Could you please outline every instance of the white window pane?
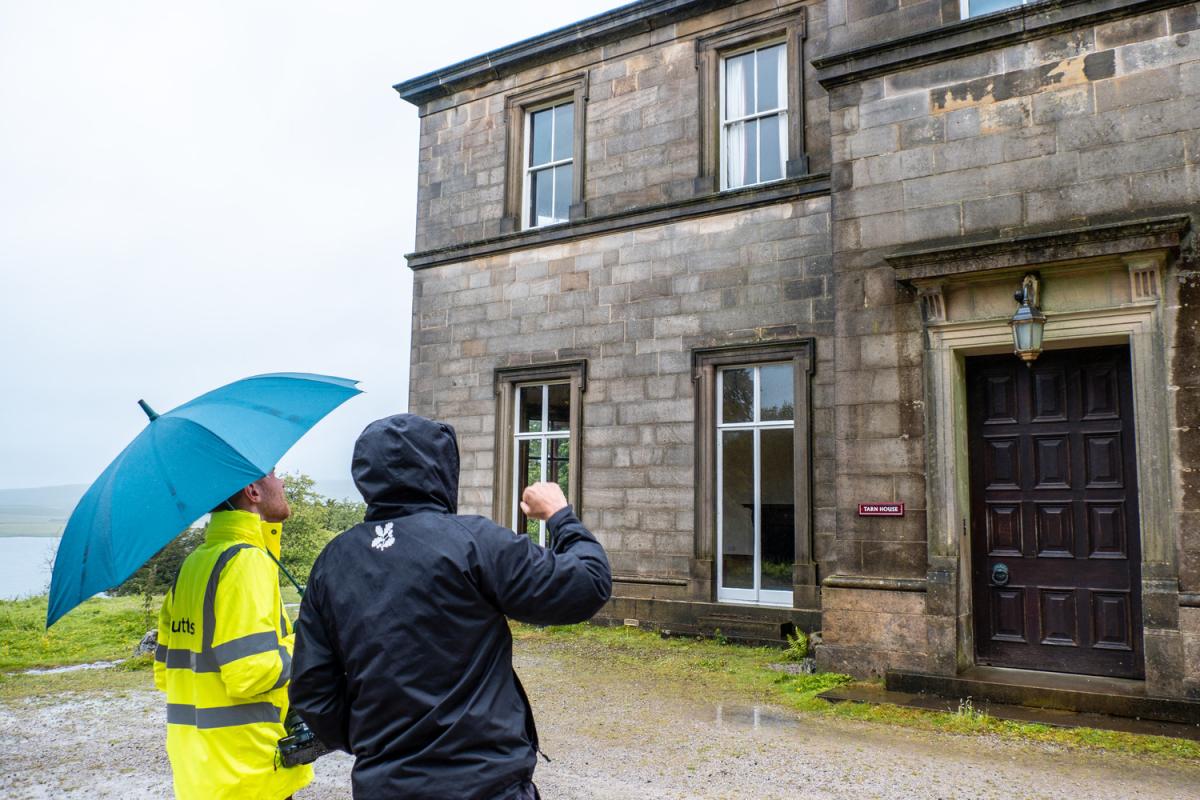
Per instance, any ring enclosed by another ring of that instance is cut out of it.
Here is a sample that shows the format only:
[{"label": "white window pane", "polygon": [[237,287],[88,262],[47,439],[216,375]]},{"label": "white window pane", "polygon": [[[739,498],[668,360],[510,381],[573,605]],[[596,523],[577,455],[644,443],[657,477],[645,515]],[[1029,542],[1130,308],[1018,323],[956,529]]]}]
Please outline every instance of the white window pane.
[{"label": "white window pane", "polygon": [[724,431],[722,435],[722,479],[720,488],[722,519],[722,585],[727,588],[754,588],[754,496],[753,431]]},{"label": "white window pane", "polygon": [[738,119],[752,112],[754,79],[753,52],[727,59],[725,63],[726,67],[725,86],[726,95],[725,106],[725,119]]},{"label": "white window pane", "polygon": [[756,51],[757,69],[757,99],[756,110],[760,112],[780,107],[781,87],[784,82],[783,66],[781,56],[785,50],[784,44]]},{"label": "white window pane", "polygon": [[760,508],[761,588],[765,590],[792,590],[792,572],[795,554],[794,431],[790,429],[768,429],[760,431]]},{"label": "white window pane", "polygon": [[760,420],[765,421],[794,420],[794,384],[792,363],[765,365],[760,370]]},{"label": "white window pane", "polygon": [[777,115],[758,119],[760,135],[760,150],[761,154],[759,180],[763,182],[783,178],[783,164],[781,158],[782,151],[780,138],[781,134],[781,117]]},{"label": "white window pane", "polygon": [[532,173],[530,180],[530,193],[531,221],[533,225],[544,225],[554,221],[553,212],[553,169],[546,169]]},{"label": "white window pane", "polygon": [[517,442],[518,455],[517,459],[516,504],[517,521],[515,527],[517,533],[523,533],[531,536],[535,542],[539,541],[540,528],[538,520],[529,518],[521,511],[519,501],[528,486],[543,479],[541,469],[542,439],[524,439]]},{"label": "white window pane", "polygon": [[734,123],[726,128],[726,151],[725,155],[726,173],[726,180],[725,184],[727,188],[736,188],[746,184],[745,171],[745,160],[744,156],[746,132],[745,123]]},{"label": "white window pane", "polygon": [[977,0],[969,0],[968,6],[969,10],[968,16],[973,17],[1021,5],[1020,0]]},{"label": "white window pane", "polygon": [[569,216],[569,208],[572,196],[572,187],[573,171],[571,163],[554,168],[555,191],[553,213],[555,221],[566,221]]},{"label": "white window pane", "polygon": [[572,158],[574,135],[573,104],[569,103],[558,106],[554,110],[555,119],[554,126],[554,134],[553,157],[555,161]]},{"label": "white window pane", "polygon": [[548,431],[569,431],[570,415],[570,384],[553,384],[548,387]]},{"label": "white window pane", "polygon": [[542,432],[542,408],[543,388],[540,384],[536,386],[526,386],[518,388],[519,432]]},{"label": "white window pane", "polygon": [[551,161],[552,145],[552,109],[546,109],[530,114],[530,166],[537,166]]},{"label": "white window pane", "polygon": [[758,169],[758,120],[753,120],[745,123],[745,134],[743,168],[744,186],[759,182]]},{"label": "white window pane", "polygon": [[569,478],[570,444],[568,439],[552,439],[547,441],[549,449],[548,456],[548,469],[547,480],[555,482],[559,485],[564,495],[569,497]]},{"label": "white window pane", "polygon": [[728,423],[749,422],[753,421],[753,372],[748,367],[722,370],[722,410],[721,423]]}]

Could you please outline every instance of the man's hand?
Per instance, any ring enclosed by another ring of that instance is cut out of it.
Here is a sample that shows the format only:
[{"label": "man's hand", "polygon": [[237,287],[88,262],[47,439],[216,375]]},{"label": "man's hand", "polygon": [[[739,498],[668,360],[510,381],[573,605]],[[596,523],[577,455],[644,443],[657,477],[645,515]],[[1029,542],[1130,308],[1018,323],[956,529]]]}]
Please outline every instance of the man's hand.
[{"label": "man's hand", "polygon": [[559,485],[551,482],[539,482],[531,485],[524,490],[520,505],[523,512],[530,518],[541,520],[547,520],[556,513],[568,505],[565,497]]}]

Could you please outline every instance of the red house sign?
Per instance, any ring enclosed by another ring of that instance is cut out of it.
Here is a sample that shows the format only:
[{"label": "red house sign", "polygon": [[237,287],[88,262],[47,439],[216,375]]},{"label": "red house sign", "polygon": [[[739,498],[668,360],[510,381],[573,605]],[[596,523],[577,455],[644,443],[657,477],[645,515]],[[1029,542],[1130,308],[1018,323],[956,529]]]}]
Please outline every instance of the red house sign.
[{"label": "red house sign", "polygon": [[904,503],[864,503],[858,505],[858,516],[903,516],[905,507]]}]

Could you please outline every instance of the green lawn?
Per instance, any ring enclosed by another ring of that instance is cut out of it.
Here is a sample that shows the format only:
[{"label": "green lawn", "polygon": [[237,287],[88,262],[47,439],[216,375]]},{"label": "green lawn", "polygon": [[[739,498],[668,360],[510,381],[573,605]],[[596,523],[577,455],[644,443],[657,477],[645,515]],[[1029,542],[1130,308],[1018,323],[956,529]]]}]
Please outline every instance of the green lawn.
[{"label": "green lawn", "polygon": [[162,598],[153,598],[148,620],[143,597],[94,598],[85,602],[57,622],[48,632],[45,628],[47,597],[43,596],[15,601],[0,601],[0,673],[39,667],[58,666],[128,658],[147,630],[155,625]]}]

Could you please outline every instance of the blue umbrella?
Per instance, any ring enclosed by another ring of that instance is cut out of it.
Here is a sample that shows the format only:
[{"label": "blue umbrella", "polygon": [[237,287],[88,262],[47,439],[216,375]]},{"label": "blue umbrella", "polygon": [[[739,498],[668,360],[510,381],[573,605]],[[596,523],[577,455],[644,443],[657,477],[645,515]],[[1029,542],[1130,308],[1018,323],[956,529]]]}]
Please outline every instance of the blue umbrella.
[{"label": "blue umbrella", "polygon": [[151,421],[87,490],[69,519],[55,558],[48,605],[47,627],[90,596],[120,584],[169,541],[233,493],[271,471],[282,456],[306,432],[337,406],[360,392],[353,380],[301,373],[277,373],[250,377],[219,388],[158,416],[144,401],[138,401]]}]

